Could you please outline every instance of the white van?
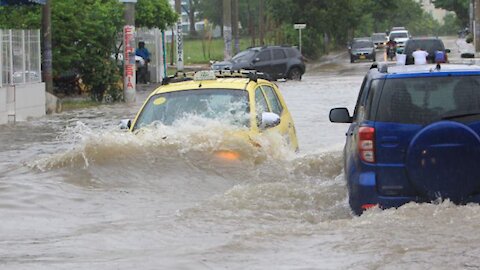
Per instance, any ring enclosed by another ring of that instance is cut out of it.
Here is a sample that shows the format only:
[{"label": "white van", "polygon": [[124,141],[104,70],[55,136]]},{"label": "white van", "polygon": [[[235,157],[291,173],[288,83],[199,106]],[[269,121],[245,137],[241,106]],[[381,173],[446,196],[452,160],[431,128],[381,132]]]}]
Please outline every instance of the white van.
[{"label": "white van", "polygon": [[391,31],[389,35],[389,40],[395,40],[397,43],[397,48],[403,51],[403,49],[407,40],[410,38],[410,34],[409,34],[408,30],[394,30],[396,31]]}]

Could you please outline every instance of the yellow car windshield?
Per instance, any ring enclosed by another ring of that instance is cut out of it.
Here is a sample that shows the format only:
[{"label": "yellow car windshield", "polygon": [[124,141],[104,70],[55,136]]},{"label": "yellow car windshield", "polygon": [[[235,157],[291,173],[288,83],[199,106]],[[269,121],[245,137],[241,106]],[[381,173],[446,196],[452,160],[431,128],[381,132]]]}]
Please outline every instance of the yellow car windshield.
[{"label": "yellow car windshield", "polygon": [[220,89],[195,89],[193,90],[187,90],[162,93],[151,96],[141,112],[134,126],[134,130],[151,124],[157,122],[166,125],[172,125],[177,121],[190,117],[193,115],[211,119],[216,119],[227,122],[232,125],[250,127],[250,109],[248,97],[248,92],[244,90]]}]

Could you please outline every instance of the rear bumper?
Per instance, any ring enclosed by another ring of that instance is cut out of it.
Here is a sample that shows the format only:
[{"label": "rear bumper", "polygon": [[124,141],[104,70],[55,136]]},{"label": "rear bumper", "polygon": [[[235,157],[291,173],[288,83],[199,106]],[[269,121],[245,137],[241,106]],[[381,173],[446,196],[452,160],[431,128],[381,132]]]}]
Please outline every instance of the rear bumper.
[{"label": "rear bumper", "polygon": [[359,60],[371,60],[375,59],[375,54],[352,54],[351,57],[352,59]]},{"label": "rear bumper", "polygon": [[[429,203],[433,201],[431,199],[420,196],[388,196],[380,195],[377,189],[375,172],[365,172],[365,173],[361,173],[354,179],[348,182],[349,202],[352,209],[355,214],[360,215],[365,209],[362,208],[363,205],[378,205],[381,209],[393,208],[397,208],[409,202],[424,203]],[[458,204],[475,203],[480,203],[480,193],[457,201],[453,200],[453,202]]]}]

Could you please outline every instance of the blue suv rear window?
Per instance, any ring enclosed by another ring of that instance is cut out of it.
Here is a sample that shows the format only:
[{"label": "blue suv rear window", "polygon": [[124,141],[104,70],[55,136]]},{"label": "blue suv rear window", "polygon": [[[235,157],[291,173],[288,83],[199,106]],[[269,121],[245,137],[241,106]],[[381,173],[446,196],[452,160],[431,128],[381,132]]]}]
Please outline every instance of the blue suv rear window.
[{"label": "blue suv rear window", "polygon": [[457,116],[472,115],[480,114],[480,76],[450,76],[446,77],[428,77],[398,78],[386,79],[381,96],[376,117],[376,121],[405,123],[412,124],[427,124],[441,119],[454,118]]},{"label": "blue suv rear window", "polygon": [[405,50],[405,54],[412,54],[412,52],[419,48],[420,48],[432,54],[436,51],[443,51],[445,50],[444,45],[442,41],[437,39],[433,39],[435,40],[408,40],[406,46]]}]

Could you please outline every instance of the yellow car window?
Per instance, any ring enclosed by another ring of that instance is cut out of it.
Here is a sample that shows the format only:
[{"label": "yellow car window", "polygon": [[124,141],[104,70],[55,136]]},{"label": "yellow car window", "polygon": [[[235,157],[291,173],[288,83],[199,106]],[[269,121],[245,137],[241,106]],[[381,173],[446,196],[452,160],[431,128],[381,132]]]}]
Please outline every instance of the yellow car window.
[{"label": "yellow car window", "polygon": [[261,121],[262,113],[265,112],[269,112],[269,110],[268,105],[262,90],[259,86],[255,91],[255,105],[256,111],[257,125],[260,125]]},{"label": "yellow car window", "polygon": [[193,90],[177,91],[158,94],[151,97],[140,113],[133,130],[150,125],[156,122],[166,125],[172,125],[177,121],[187,118],[193,115],[199,116],[205,118],[223,120],[227,121],[231,124],[236,126],[249,127],[250,119],[250,111],[248,99],[248,92],[244,90],[218,89],[197,89]]},{"label": "yellow car window", "polygon": [[280,116],[282,114],[283,108],[274,90],[271,86],[265,85],[262,86],[263,89],[269,104],[270,104],[272,111]]}]

